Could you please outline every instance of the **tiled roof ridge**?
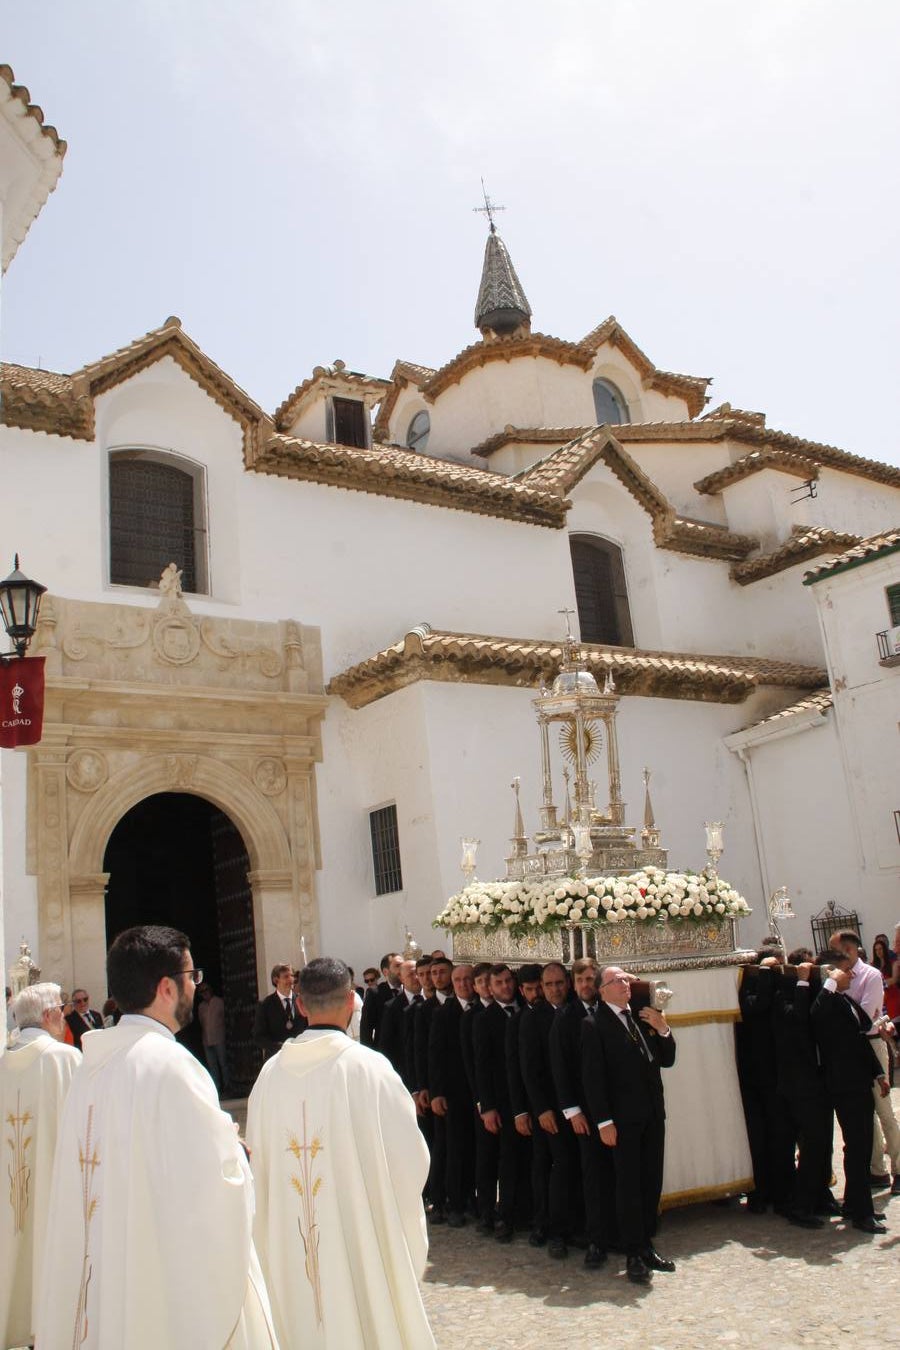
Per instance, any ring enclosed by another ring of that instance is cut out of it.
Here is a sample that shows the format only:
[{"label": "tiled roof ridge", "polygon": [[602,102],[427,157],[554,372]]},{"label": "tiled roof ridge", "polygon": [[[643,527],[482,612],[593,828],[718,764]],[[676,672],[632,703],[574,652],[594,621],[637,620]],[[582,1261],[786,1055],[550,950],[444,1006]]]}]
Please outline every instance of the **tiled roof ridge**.
[{"label": "tiled roof ridge", "polygon": [[0,80],[7,86],[10,97],[17,100],[22,106],[26,115],[35,120],[43,136],[47,138],[60,158],[64,157],[68,148],[67,143],[59,134],[55,126],[45,122],[42,108],[37,104],[32,102],[30,93],[27,87],[16,83],[13,69],[3,62],[0,66]]},{"label": "tiled roof ridge", "polygon": [[812,692],[803,698],[780,710],[765,717],[743,729],[745,731],[753,730],[759,727],[775,723],[801,714],[805,712],[817,711],[823,715],[833,706],[833,695],[830,685]]},{"label": "tiled roof ridge", "polygon": [[564,526],[568,503],[559,496],[478,467],[425,456],[407,448],[376,443],[367,449],[314,442],[275,431],[262,443],[252,466],[255,470],[333,486],[463,510],[555,528]]},{"label": "tiled roof ridge", "polygon": [[[501,637],[433,630],[425,623],[407,633],[402,640],[339,673],[330,682],[327,692],[341,696],[353,707],[361,706],[418,679],[441,678],[536,687],[540,679],[554,678],[563,655],[562,641]],[[621,691],[645,696],[686,697],[717,701],[741,701],[762,684],[818,690],[826,677],[822,669],[757,657],[718,656],[607,647],[596,644],[580,644],[586,665],[600,672],[613,671]]]},{"label": "tiled roof ridge", "polygon": [[507,444],[520,442],[538,444],[559,441],[566,444],[593,429],[589,426],[564,428],[558,427],[546,427],[520,428],[508,423],[502,431],[495,433],[471,449],[470,454],[477,457],[486,458]]},{"label": "tiled roof ridge", "polygon": [[654,540],[659,547],[694,555],[724,559],[740,560],[759,546],[755,538],[738,534],[717,523],[693,520],[677,514],[669,500],[636,461],[623,447],[610,428],[601,426],[591,429],[516,476],[517,481],[567,496],[600,458],[650,516]]},{"label": "tiled roof ridge", "polygon": [[789,538],[769,553],[759,554],[736,564],[730,570],[731,579],[741,585],[747,585],[776,574],[790,567],[796,566],[824,553],[839,552],[861,541],[858,535],[834,530],[823,526],[807,526],[795,525]]},{"label": "tiled roof ridge", "polygon": [[804,575],[804,585],[810,585],[831,574],[841,572],[890,554],[900,550],[900,525],[863,539],[833,559],[811,570]]},{"label": "tiled roof ridge", "polygon": [[593,355],[606,342],[623,349],[630,357],[645,378],[670,384],[685,392],[689,391],[700,395],[699,405],[691,413],[695,417],[706,401],[705,394],[712,377],[697,377],[664,370],[656,366],[612,314],[588,333],[577,345]]},{"label": "tiled roof ridge", "polygon": [[757,444],[761,449],[743,456],[737,461],[698,480],[694,485],[697,491],[706,494],[714,494],[740,479],[765,467],[782,468],[789,472],[799,473],[805,465],[810,463],[819,469],[825,467],[857,474],[888,485],[900,487],[900,468],[848,452],[827,444],[815,442],[780,431],[727,420],[721,423],[721,435]]},{"label": "tiled roof ridge", "polygon": [[71,376],[58,372],[38,369],[14,363],[0,363],[0,423],[18,428],[84,440],[92,439],[95,431],[93,402],[86,387]]}]

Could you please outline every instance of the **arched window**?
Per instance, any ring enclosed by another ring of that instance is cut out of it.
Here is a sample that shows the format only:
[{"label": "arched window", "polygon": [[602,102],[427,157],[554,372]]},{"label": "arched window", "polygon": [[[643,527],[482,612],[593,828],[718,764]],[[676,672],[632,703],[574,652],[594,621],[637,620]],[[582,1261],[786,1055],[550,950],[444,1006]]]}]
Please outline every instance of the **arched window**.
[{"label": "arched window", "polygon": [[613,383],[599,377],[593,381],[593,393],[596,418],[598,425],[609,424],[613,425],[629,423],[629,416],[626,401]]},{"label": "arched window", "polygon": [[570,537],[570,544],[581,639],[586,642],[633,647],[634,640],[627,595],[622,549],[610,541],[595,536],[575,535]]},{"label": "arched window", "polygon": [[207,591],[207,580],[202,469],[186,461],[149,451],[131,450],[112,453],[109,462],[110,553],[110,583],[147,587],[155,584],[168,563],[175,562],[182,572],[181,586],[184,592],[203,593]]},{"label": "arched window", "polygon": [[425,451],[430,432],[430,416],[426,410],[421,410],[414,415],[409,425],[406,438],[407,447],[419,452]]}]

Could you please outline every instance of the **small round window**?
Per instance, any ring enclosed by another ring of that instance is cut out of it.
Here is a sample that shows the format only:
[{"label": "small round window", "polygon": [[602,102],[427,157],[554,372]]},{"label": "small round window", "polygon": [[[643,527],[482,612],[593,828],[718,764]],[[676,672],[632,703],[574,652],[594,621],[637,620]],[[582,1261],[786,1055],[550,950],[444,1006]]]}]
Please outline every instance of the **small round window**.
[{"label": "small round window", "polygon": [[593,394],[597,424],[623,424],[629,421],[627,406],[619,390],[611,383],[603,379],[598,378],[593,383]]},{"label": "small round window", "polygon": [[430,430],[430,417],[428,411],[422,410],[415,414],[409,425],[406,440],[407,447],[418,452],[424,451],[428,441]]}]

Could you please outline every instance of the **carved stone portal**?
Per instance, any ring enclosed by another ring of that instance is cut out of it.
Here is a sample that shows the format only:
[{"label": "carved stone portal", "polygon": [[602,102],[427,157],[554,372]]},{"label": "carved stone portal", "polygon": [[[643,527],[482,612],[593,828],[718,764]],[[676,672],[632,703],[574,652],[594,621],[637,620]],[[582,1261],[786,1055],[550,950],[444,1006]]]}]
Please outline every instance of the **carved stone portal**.
[{"label": "carved stone portal", "polygon": [[129,809],[151,794],[174,791],[198,794],[220,808],[240,830],[250,861],[260,990],[267,990],[269,969],[277,959],[299,960],[301,936],[310,957],[318,950],[319,927],[314,882],[319,853],[314,767],[321,756],[320,722],[324,712],[319,631],[293,621],[270,623],[194,616],[181,595],[177,575],[166,569],[156,609],[47,598],[32,651],[48,658],[43,740],[29,754],[27,861],[37,879],[40,958],[43,968],[68,988],[77,983],[98,991],[105,989],[105,850],[113,828]]}]

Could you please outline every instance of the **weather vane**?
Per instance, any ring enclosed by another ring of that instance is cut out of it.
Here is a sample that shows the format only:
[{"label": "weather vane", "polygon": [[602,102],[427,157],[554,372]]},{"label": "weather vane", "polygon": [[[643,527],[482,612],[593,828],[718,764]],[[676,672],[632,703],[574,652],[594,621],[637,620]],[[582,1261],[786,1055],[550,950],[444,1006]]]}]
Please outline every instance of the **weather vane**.
[{"label": "weather vane", "polygon": [[505,206],[498,205],[491,201],[485,187],[483,178],[481,178],[481,184],[484,201],[484,205],[472,209],[476,213],[485,214],[488,219],[491,233],[496,233],[496,227],[494,221],[494,213],[506,210]]}]

